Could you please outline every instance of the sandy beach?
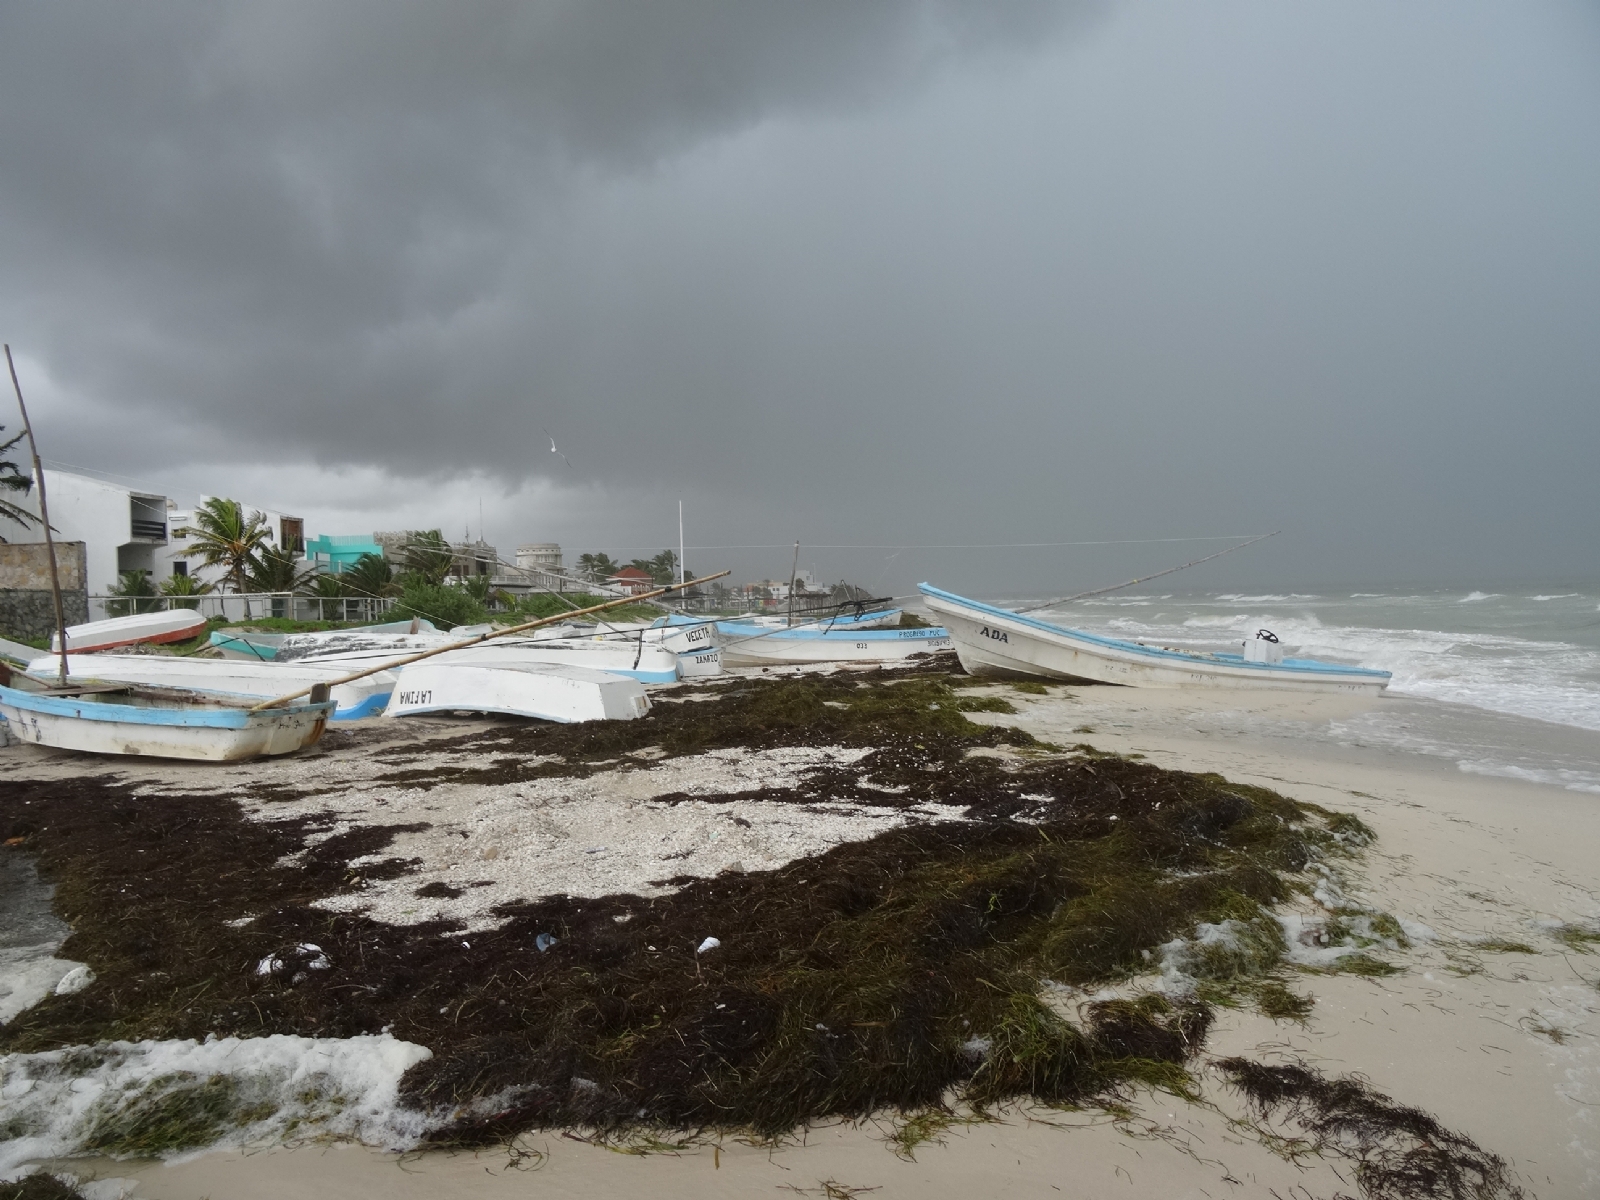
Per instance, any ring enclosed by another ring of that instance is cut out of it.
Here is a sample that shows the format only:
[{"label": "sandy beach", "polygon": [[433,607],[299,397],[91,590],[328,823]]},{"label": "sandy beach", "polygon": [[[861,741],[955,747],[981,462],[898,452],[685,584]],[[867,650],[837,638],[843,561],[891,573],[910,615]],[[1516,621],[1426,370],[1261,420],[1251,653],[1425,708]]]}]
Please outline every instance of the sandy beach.
[{"label": "sandy beach", "polygon": [[[1300,1061],[1331,1075],[1358,1074],[1399,1104],[1419,1107],[1506,1161],[1528,1195],[1575,1198],[1600,1189],[1600,1060],[1595,1057],[1600,960],[1562,931],[1591,924],[1600,913],[1592,870],[1600,813],[1589,796],[1548,786],[1463,773],[1448,762],[1332,742],[1317,731],[1384,700],[1059,687],[1037,696],[998,686],[967,694],[1005,696],[1018,714],[973,713],[973,721],[1021,727],[1037,737],[1273,789],[1293,799],[1358,814],[1378,838],[1340,882],[1352,902],[1399,918],[1410,935],[1408,948],[1384,955],[1400,970],[1393,975],[1303,974],[1292,983],[1316,1001],[1305,1022],[1275,1021],[1244,1008],[1219,1008],[1196,1073],[1200,1102],[1146,1090],[1120,1115],[1013,1106],[896,1154],[894,1119],[820,1124],[776,1145],[706,1135],[675,1144],[597,1146],[550,1130],[524,1134],[508,1149],[396,1154],[343,1144],[217,1152],[165,1164],[80,1159],[58,1165],[100,1180],[97,1193],[178,1200],[203,1197],[682,1196],[770,1194],[779,1188],[812,1195],[953,1196],[1327,1196],[1356,1193],[1349,1159],[1277,1154],[1247,1122],[1242,1099],[1208,1063],[1235,1054],[1266,1062]],[[241,770],[117,763],[117,770],[153,789],[239,784]],[[83,764],[24,747],[2,750],[8,778],[48,777],[85,769]],[[799,832],[791,854],[808,854],[824,842],[870,835],[871,822],[840,814],[832,826]],[[332,779],[370,757],[371,749],[336,742],[319,759],[318,775]],[[492,834],[497,853],[473,858],[471,873],[494,880],[518,861],[503,832]],[[701,809],[749,784],[700,767]],[[331,788],[323,804],[344,823],[354,818],[347,788]],[[650,787],[617,790],[615,803],[650,803]],[[583,804],[605,800],[604,778],[591,776]],[[753,845],[738,851],[752,871],[767,865]],[[457,735],[467,726],[437,723],[431,736]],[[680,766],[670,790],[683,793],[688,766]],[[723,870],[731,851],[705,864]],[[752,844],[761,829],[740,825]],[[431,803],[449,803],[442,784]],[[494,799],[475,793],[473,810]]]}]

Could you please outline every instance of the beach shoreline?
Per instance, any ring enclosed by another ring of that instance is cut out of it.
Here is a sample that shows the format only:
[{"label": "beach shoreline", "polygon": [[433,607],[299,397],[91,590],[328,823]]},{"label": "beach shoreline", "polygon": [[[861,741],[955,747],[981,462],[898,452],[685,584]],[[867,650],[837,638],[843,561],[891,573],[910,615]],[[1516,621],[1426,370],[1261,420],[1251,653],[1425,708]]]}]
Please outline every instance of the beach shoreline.
[{"label": "beach shoreline", "polygon": [[[1401,971],[1385,978],[1319,974],[1294,981],[1317,1001],[1304,1026],[1220,1007],[1201,1061],[1239,1054],[1265,1061],[1299,1059],[1331,1075],[1360,1074],[1398,1103],[1420,1107],[1504,1158],[1532,1196],[1581,1196],[1600,1184],[1600,1063],[1594,1054],[1600,960],[1561,935],[1600,916],[1589,853],[1600,831],[1600,811],[1589,796],[1548,785],[1468,774],[1448,762],[1384,748],[1340,746],[1312,731],[1382,701],[1056,686],[1041,695],[992,684],[963,694],[1006,696],[1018,713],[971,713],[976,722],[1016,726],[1057,745],[1080,745],[1182,771],[1211,772],[1362,818],[1378,835],[1344,883],[1353,900],[1401,919],[1417,932],[1408,950],[1388,956]],[[1035,1109],[1008,1109],[1000,1122],[953,1128],[903,1160],[885,1142],[894,1122],[819,1125],[779,1148],[706,1138],[671,1154],[618,1154],[549,1132],[523,1135],[520,1163],[504,1150],[392,1155],[355,1147],[214,1152],[171,1164],[73,1161],[70,1169],[138,1181],[136,1197],[436,1195],[472,1186],[481,1195],[733,1195],[784,1187],[826,1196],[828,1186],[883,1189],[873,1195],[1051,1195],[1169,1195],[1285,1195],[1294,1187],[1318,1196],[1351,1189],[1348,1166],[1329,1159],[1287,1163],[1225,1119],[1243,1109],[1208,1068],[1198,1069],[1207,1104],[1191,1104],[1161,1092],[1139,1094],[1130,1120]],[[56,774],[67,760],[25,747],[3,751],[10,772]],[[160,765],[141,763],[129,774],[162,777]]]}]

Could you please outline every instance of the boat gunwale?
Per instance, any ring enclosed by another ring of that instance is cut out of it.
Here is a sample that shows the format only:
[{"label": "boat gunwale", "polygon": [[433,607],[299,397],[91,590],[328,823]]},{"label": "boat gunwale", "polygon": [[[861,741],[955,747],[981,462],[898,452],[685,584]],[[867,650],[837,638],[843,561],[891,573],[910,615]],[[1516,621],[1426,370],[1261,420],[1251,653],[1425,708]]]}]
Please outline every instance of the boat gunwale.
[{"label": "boat gunwale", "polygon": [[901,642],[907,640],[933,640],[952,637],[946,628],[937,626],[906,629],[891,629],[873,628],[853,630],[794,628],[771,628],[734,622],[718,622],[718,633],[740,640],[768,639]]},{"label": "boat gunwale", "polygon": [[[277,709],[265,714],[252,712],[249,708],[224,703],[207,705],[204,699],[197,700],[193,707],[148,707],[100,702],[0,686],[0,703],[21,711],[100,722],[173,727],[246,729],[262,723],[261,716],[301,716],[309,714],[332,718],[335,703],[331,700]],[[128,685],[130,691],[139,685]]]}]

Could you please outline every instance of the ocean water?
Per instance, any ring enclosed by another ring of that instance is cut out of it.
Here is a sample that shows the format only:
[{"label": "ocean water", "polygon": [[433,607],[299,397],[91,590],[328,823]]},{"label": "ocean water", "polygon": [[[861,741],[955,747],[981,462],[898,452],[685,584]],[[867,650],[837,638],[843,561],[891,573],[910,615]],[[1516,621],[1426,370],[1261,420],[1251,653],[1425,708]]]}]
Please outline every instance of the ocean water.
[{"label": "ocean water", "polygon": [[1291,655],[1378,667],[1394,674],[1387,697],[1371,711],[1318,732],[1349,746],[1377,746],[1454,760],[1463,771],[1531,780],[1600,795],[1600,588],[1591,587],[1438,592],[1396,590],[1322,594],[1174,593],[1107,596],[1040,611],[1044,618],[1109,636],[1205,650],[1234,649],[1259,629],[1274,631]]}]

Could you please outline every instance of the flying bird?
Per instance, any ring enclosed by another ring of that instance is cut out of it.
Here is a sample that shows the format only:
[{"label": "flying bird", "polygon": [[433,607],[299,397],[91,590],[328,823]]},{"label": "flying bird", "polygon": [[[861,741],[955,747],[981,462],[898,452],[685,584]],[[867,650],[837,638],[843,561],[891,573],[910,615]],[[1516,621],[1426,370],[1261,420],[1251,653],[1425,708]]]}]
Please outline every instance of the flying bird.
[{"label": "flying bird", "polygon": [[559,455],[570,469],[572,465],[566,455],[558,450],[555,440],[548,430],[544,429],[545,435],[550,439],[550,451],[555,454]]}]

